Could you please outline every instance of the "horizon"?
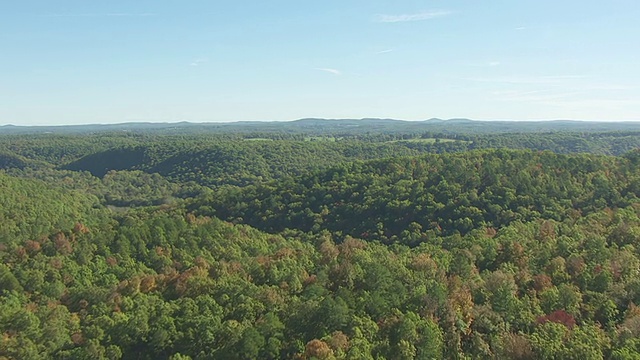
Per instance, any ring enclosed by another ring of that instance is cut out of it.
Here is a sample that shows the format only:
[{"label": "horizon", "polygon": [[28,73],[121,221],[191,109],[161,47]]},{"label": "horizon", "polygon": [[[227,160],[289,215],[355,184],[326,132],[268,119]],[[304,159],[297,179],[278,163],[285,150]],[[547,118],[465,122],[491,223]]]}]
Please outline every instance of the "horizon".
[{"label": "horizon", "polygon": [[448,119],[434,118],[415,120],[411,120],[391,118],[374,118],[370,117],[364,118],[326,118],[308,117],[290,120],[257,120],[203,121],[198,122],[185,120],[171,121],[136,121],[105,123],[88,123],[66,124],[26,125],[18,125],[10,123],[4,124],[0,124],[0,128],[5,127],[41,128],[46,127],[73,127],[96,126],[123,126],[136,124],[141,125],[208,125],[225,124],[256,123],[277,123],[281,124],[292,123],[307,120],[330,121],[358,121],[377,120],[407,122],[420,122],[439,121],[443,122],[458,121],[464,121],[482,123],[498,123],[502,122],[511,123],[542,123],[565,122],[588,123],[606,123],[611,124],[624,123],[631,124],[638,123],[640,126],[640,120],[591,120],[569,119],[549,119],[527,120],[491,119],[451,118]]},{"label": "horizon", "polygon": [[380,0],[361,2],[330,1],[307,4],[286,0],[258,4],[245,0],[221,3],[193,0],[178,3],[166,0],[92,2],[29,0],[5,4],[0,14],[0,46],[8,56],[0,58],[0,125],[33,126],[115,124],[135,122],[164,122],[223,123],[243,121],[294,121],[312,116],[329,119],[389,118],[419,121],[429,118],[472,118],[481,121],[552,121],[559,118],[577,121],[640,121],[640,49],[635,45],[640,35],[640,3],[632,0],[616,0],[606,5],[569,0],[563,2],[523,0],[516,3],[484,4],[460,0],[420,2],[404,0],[391,3]]}]

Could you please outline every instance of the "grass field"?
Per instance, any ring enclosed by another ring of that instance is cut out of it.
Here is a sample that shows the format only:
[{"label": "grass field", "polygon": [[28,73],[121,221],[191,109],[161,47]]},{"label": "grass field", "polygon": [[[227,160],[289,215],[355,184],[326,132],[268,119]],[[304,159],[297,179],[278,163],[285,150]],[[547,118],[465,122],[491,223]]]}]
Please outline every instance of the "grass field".
[{"label": "grass field", "polygon": [[338,138],[330,136],[309,136],[304,138],[305,141],[325,141],[336,142],[334,141],[341,139],[339,138]]},{"label": "grass field", "polygon": [[464,142],[468,142],[470,141],[457,140],[453,139],[441,138],[412,138],[414,139],[399,140],[389,141],[392,142],[405,142],[426,143],[435,143],[438,141],[442,143],[449,142],[454,142],[459,141]]},{"label": "grass field", "polygon": [[247,141],[273,141],[273,139],[265,138],[245,138],[242,140]]}]

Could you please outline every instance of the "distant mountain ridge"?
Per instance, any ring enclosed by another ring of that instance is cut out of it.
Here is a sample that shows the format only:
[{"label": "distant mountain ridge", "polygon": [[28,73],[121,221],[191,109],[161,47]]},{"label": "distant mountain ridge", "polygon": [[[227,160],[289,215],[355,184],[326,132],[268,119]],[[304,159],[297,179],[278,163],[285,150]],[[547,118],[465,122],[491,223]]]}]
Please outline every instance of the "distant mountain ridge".
[{"label": "distant mountain ridge", "polygon": [[323,134],[343,133],[354,134],[367,131],[396,133],[428,131],[450,133],[501,133],[514,132],[595,131],[640,131],[640,121],[621,121],[617,122],[568,120],[530,121],[476,120],[458,118],[445,120],[436,118],[414,121],[380,118],[343,119],[304,118],[291,121],[249,121],[194,123],[186,121],[178,122],[130,122],[115,124],[64,125],[56,126],[26,126],[8,125],[0,126],[0,134],[17,134],[48,133],[63,134],[129,131],[130,132],[191,133],[209,132],[213,133],[250,132],[277,132]]}]

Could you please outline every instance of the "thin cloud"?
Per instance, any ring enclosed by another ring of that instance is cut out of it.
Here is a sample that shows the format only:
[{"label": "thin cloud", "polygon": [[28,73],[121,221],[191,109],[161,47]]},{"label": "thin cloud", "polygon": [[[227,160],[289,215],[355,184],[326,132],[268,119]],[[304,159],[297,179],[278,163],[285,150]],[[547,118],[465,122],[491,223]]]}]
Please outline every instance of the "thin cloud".
[{"label": "thin cloud", "polygon": [[317,70],[329,73],[335,75],[341,75],[342,73],[342,72],[336,69],[328,68],[315,68],[315,70]]},{"label": "thin cloud", "polygon": [[57,13],[55,14],[46,14],[41,16],[47,17],[64,18],[85,18],[106,17],[144,17],[155,16],[155,13],[74,13],[63,14]]},{"label": "thin cloud", "polygon": [[197,59],[196,59],[190,63],[190,66],[199,66],[200,64],[208,62],[208,59],[204,58],[199,58]]},{"label": "thin cloud", "polygon": [[538,103],[543,102],[556,101],[582,94],[580,91],[556,92],[548,90],[535,90],[533,91],[497,91],[492,93],[494,96],[494,100],[505,101],[530,102]]},{"label": "thin cloud", "polygon": [[502,63],[499,61],[487,61],[489,62],[485,62],[469,63],[465,64],[466,66],[477,67],[493,67],[500,66]]},{"label": "thin cloud", "polygon": [[375,53],[376,54],[382,54],[389,53],[395,51],[392,49],[385,49],[387,50],[382,50]]},{"label": "thin cloud", "polygon": [[429,20],[432,19],[446,16],[451,14],[453,12],[446,10],[434,10],[411,14],[392,15],[384,14],[376,15],[373,21],[384,23],[409,22]]},{"label": "thin cloud", "polygon": [[584,86],[580,87],[585,90],[594,90],[613,91],[632,90],[638,88],[636,87],[627,85],[611,84],[591,84],[593,85]]},{"label": "thin cloud", "polygon": [[640,103],[639,99],[628,97],[624,98],[601,95],[591,93],[582,89],[577,89],[573,91],[556,91],[548,90],[526,91],[505,91],[493,92],[492,100],[511,102],[524,102],[536,104],[577,109],[585,108],[608,109],[619,109],[631,106],[637,107]]},{"label": "thin cloud", "polygon": [[522,26],[520,27],[515,28],[515,30],[518,30],[519,31],[527,29],[526,27]]},{"label": "thin cloud", "polygon": [[465,78],[464,80],[472,81],[477,82],[500,83],[519,84],[557,84],[569,80],[583,79],[587,77],[583,75],[559,75],[557,76],[550,76],[528,77],[505,77],[485,78],[481,77]]},{"label": "thin cloud", "polygon": [[[561,86],[555,86],[550,88],[534,90],[511,90],[495,91],[491,93],[494,100],[507,101],[513,101],[543,103],[548,104],[561,102],[566,104],[584,100],[584,99],[595,96],[601,96],[609,97],[611,102],[621,102],[620,96],[624,96],[624,94],[619,92],[633,88],[622,85],[611,84],[573,85],[566,86],[565,83]],[[639,102],[640,100],[632,100]],[[630,100],[623,100],[627,102]]]},{"label": "thin cloud", "polygon": [[636,107],[640,105],[640,100],[634,99],[613,99],[591,98],[584,98],[586,99],[550,100],[543,103],[547,105],[569,107],[575,109],[584,108],[607,109],[618,109],[630,106]]}]

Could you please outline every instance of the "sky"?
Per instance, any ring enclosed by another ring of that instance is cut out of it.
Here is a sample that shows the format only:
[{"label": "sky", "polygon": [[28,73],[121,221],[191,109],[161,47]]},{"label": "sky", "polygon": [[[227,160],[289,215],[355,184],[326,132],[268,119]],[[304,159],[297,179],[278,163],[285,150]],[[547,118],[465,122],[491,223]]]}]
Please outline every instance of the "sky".
[{"label": "sky", "polygon": [[598,120],[640,120],[640,0],[450,0],[446,1],[382,0],[277,0],[263,1],[231,0],[0,0],[0,124],[29,125],[193,121],[292,120],[300,118],[391,118],[409,120],[464,118],[484,120],[538,120],[561,119]]}]

